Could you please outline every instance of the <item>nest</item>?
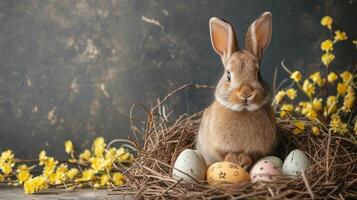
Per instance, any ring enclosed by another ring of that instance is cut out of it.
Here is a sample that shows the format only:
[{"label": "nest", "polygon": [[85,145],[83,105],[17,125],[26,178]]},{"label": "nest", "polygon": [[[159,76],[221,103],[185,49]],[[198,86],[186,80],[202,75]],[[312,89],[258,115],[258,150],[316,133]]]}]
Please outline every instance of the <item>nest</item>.
[{"label": "nest", "polygon": [[176,157],[185,149],[194,147],[195,139],[199,126],[202,113],[190,115],[185,114],[180,116],[175,120],[170,120],[165,112],[164,103],[168,98],[184,88],[191,87],[201,88],[206,86],[194,85],[185,85],[172,92],[149,110],[143,107],[147,114],[145,128],[140,134],[140,129],[132,124],[134,135],[132,141],[139,151],[132,166],[126,172],[127,188],[119,193],[130,195],[136,198],[155,199],[245,199],[253,198],[258,199],[341,199],[357,197],[357,172],[356,167],[357,159],[356,146],[350,140],[328,133],[324,133],[317,137],[308,133],[297,135],[292,134],[288,121],[278,121],[279,133],[282,139],[282,144],[276,154],[282,158],[286,157],[291,150],[297,148],[305,152],[312,159],[312,166],[297,178],[282,176],[271,182],[263,183],[226,184],[211,186],[204,184],[184,183],[171,177],[173,167]]}]

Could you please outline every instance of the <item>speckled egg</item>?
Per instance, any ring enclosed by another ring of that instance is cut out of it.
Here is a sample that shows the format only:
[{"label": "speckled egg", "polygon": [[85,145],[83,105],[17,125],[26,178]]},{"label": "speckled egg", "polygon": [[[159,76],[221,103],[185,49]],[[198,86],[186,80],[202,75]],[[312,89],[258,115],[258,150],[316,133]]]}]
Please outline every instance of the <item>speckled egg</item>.
[{"label": "speckled egg", "polygon": [[300,150],[296,149],[289,153],[285,160],[283,164],[282,171],[284,175],[287,175],[294,176],[298,175],[302,172],[300,171],[304,171],[309,168],[311,164],[310,161],[309,157],[303,152]]},{"label": "speckled egg", "polygon": [[192,183],[195,182],[203,181],[205,179],[206,171],[207,167],[204,159],[197,150],[187,149],[180,153],[175,162],[173,172],[172,174],[173,178],[174,178],[178,180],[183,179],[183,181]]},{"label": "speckled egg", "polygon": [[252,182],[263,181],[270,181],[274,180],[275,177],[278,176],[282,175],[282,172],[280,167],[272,161],[268,160],[261,160],[256,163],[251,170],[250,175],[251,180]]},{"label": "speckled egg", "polygon": [[283,164],[283,162],[279,157],[275,156],[268,156],[264,157],[260,159],[255,163],[257,163],[261,161],[267,160],[272,162],[281,168],[282,168]]},{"label": "speckled egg", "polygon": [[249,174],[245,169],[240,166],[233,163],[224,161],[225,162],[217,162],[210,165],[206,173],[207,181],[209,185],[213,185],[223,183],[233,183],[248,182],[250,179]]}]

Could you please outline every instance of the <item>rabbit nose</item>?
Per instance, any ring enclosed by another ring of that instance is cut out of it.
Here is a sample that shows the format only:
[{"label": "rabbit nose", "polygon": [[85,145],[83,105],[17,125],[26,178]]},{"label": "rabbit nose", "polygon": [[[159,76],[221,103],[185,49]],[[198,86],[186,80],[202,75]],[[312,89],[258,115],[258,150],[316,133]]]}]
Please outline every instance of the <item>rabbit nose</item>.
[{"label": "rabbit nose", "polygon": [[240,89],[240,91],[238,93],[239,98],[240,98],[246,101],[252,99],[254,97],[254,93],[252,88],[251,87],[247,85],[243,85]]},{"label": "rabbit nose", "polygon": [[253,92],[248,93],[250,94],[239,94],[239,97],[242,99],[247,101],[248,100],[252,99],[253,95]]}]

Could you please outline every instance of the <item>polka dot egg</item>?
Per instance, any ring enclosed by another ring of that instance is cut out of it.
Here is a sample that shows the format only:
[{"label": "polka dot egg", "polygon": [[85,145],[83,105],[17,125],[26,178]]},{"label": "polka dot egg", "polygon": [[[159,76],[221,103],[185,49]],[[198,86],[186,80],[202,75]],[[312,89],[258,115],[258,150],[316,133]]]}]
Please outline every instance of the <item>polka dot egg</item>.
[{"label": "polka dot egg", "polygon": [[260,160],[262,161],[258,161],[251,170],[250,175],[251,180],[252,182],[263,181],[270,181],[274,180],[274,177],[281,175],[282,175],[282,173],[281,169],[278,165],[271,161],[267,160]]},{"label": "polka dot egg", "polygon": [[208,184],[210,185],[214,185],[224,183],[235,183],[248,182],[250,178],[248,173],[245,169],[240,166],[233,163],[224,161],[225,162],[217,162],[212,164],[207,170],[207,176],[206,174]]}]

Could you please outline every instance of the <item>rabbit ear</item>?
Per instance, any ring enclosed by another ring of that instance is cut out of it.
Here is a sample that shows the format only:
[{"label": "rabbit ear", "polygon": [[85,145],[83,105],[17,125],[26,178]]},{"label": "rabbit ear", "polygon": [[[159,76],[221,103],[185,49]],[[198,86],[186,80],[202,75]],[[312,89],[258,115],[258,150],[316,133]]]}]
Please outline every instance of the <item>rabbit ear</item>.
[{"label": "rabbit ear", "polygon": [[221,56],[223,60],[227,58],[234,52],[238,50],[238,46],[235,32],[234,32],[233,28],[229,23],[215,17],[212,17],[209,21],[210,34],[211,40],[212,45],[215,51]]},{"label": "rabbit ear", "polygon": [[245,42],[245,48],[258,58],[260,60],[261,60],[263,52],[268,46],[270,42],[272,33],[272,16],[270,12],[265,12],[256,20],[251,24],[247,32]]}]

